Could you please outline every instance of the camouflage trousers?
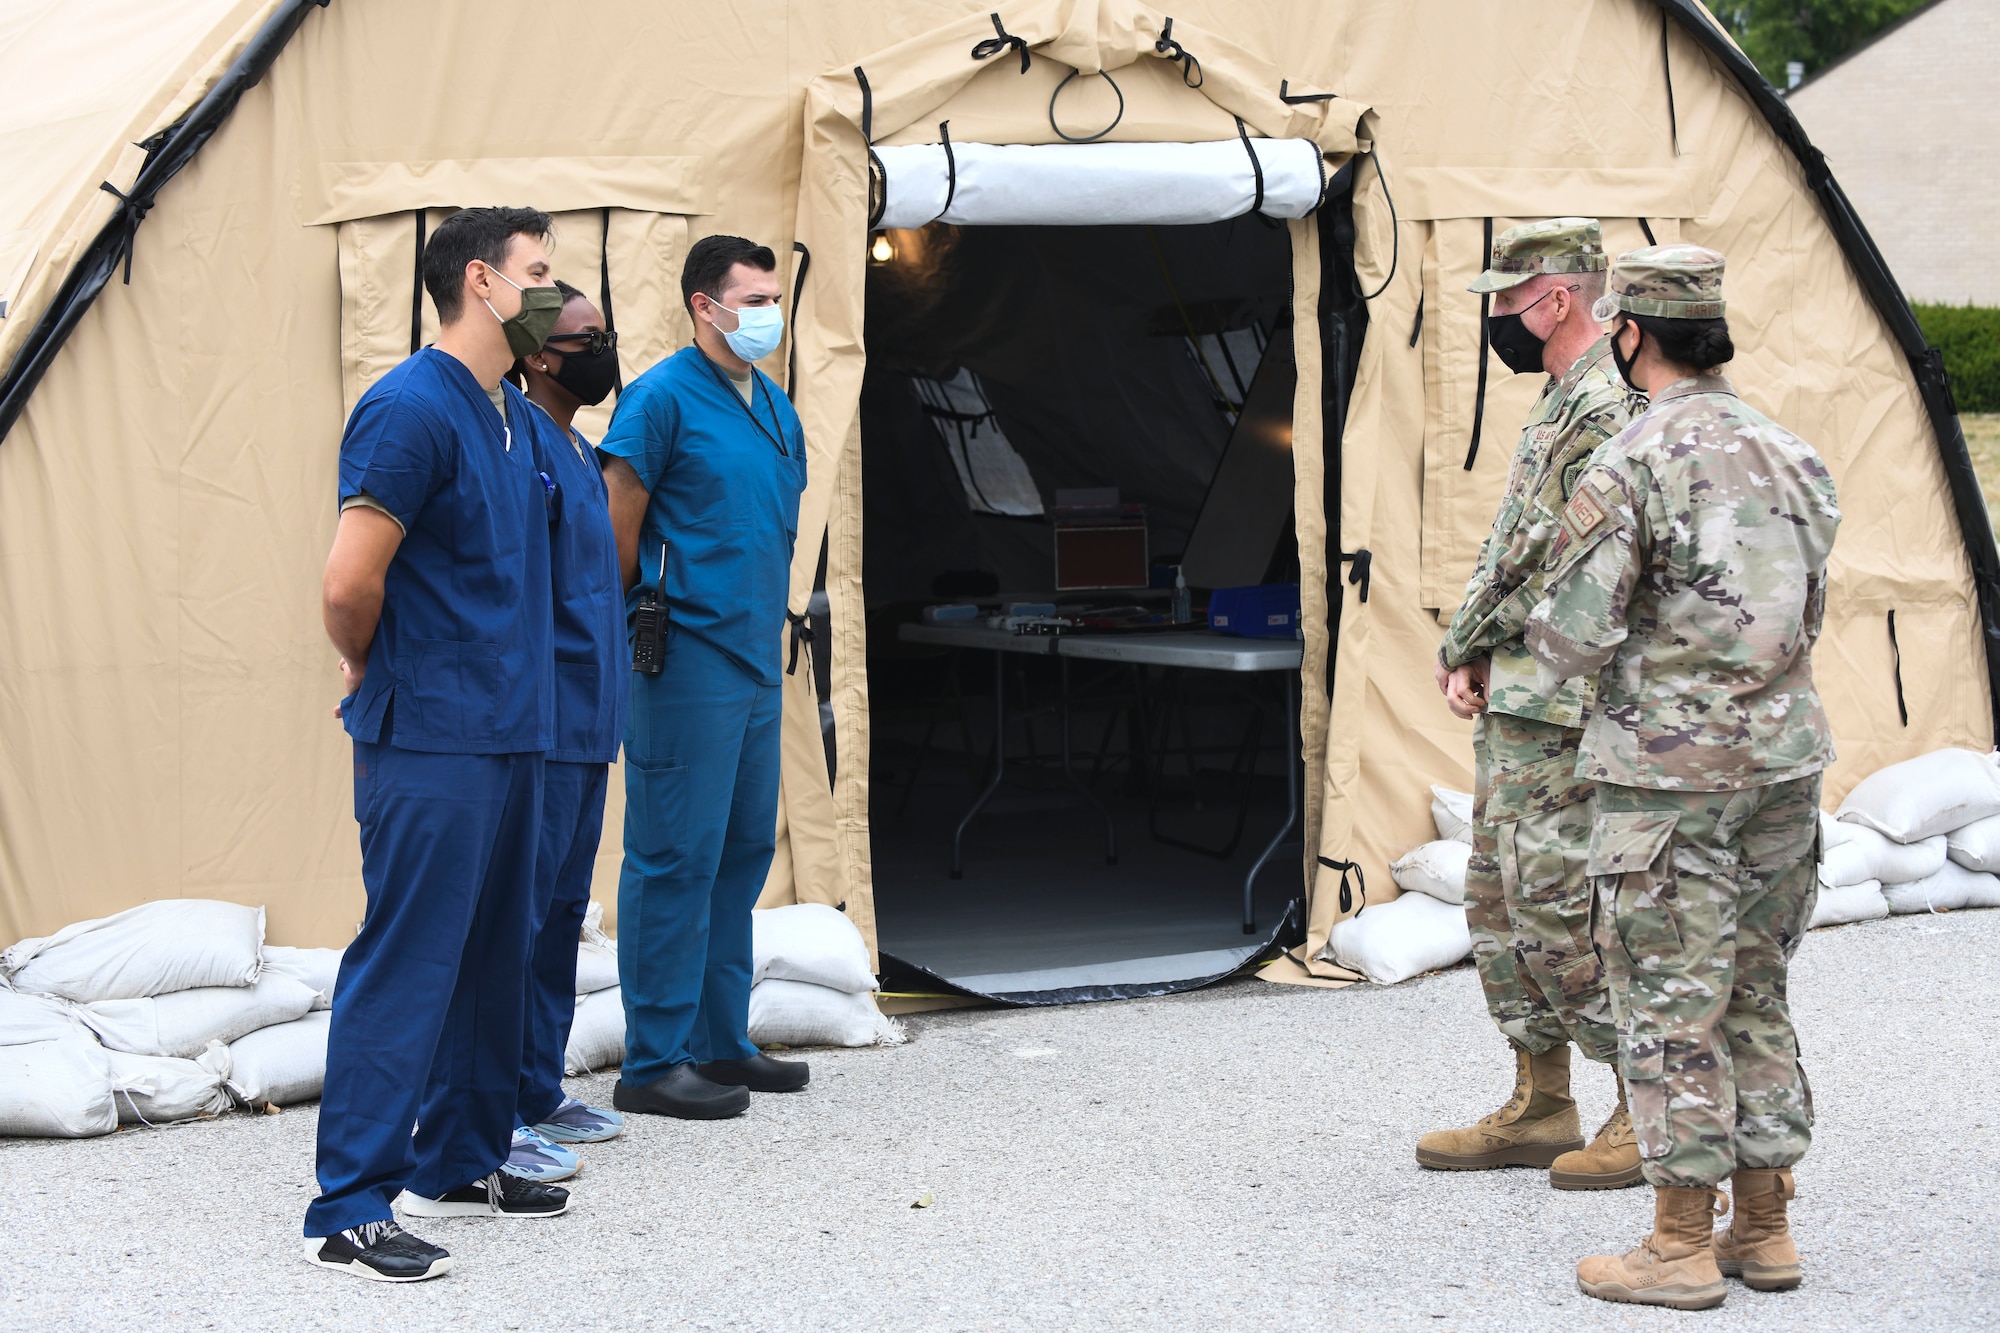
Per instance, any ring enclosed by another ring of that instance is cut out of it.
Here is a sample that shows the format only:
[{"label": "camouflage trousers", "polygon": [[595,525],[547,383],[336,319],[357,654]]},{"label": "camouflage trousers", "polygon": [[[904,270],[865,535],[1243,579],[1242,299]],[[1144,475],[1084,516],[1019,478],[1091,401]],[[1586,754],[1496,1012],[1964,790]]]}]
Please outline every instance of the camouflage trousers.
[{"label": "camouflage trousers", "polygon": [[1539,1055],[1573,1040],[1588,1058],[1607,1064],[1617,1057],[1617,1038],[1603,969],[1590,933],[1590,886],[1585,872],[1593,809],[1590,783],[1574,778],[1578,730],[1490,711],[1479,718],[1474,735],[1476,765],[1474,847],[1466,878],[1466,915],[1488,1011],[1505,1036],[1520,1048]]},{"label": "camouflage trousers", "polygon": [[1812,1105],[1787,1002],[1788,970],[1817,899],[1815,861],[1820,777],[1816,776],[1734,791],[1674,792],[1599,784],[1590,863],[1597,894],[1597,940],[1609,971],[1625,1080],[1645,1178],[1656,1186],[1714,1186],[1741,1168],[1786,1168],[1803,1158],[1811,1139]]}]

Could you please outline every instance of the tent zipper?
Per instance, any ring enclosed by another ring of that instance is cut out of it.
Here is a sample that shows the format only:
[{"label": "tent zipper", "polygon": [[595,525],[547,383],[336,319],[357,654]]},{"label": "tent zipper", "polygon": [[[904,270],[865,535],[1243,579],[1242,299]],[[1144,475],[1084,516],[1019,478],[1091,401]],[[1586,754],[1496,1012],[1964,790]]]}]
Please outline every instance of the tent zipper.
[{"label": "tent zipper", "polygon": [[[1463,468],[1468,472],[1473,471],[1480,444],[1483,422],[1483,410],[1488,378],[1489,348],[1488,320],[1491,307],[1491,293],[1483,293],[1481,299],[1477,383],[1469,445]],[[1483,230],[1484,242],[1481,258],[1490,260],[1493,238],[1493,219],[1487,216],[1484,220]]]}]

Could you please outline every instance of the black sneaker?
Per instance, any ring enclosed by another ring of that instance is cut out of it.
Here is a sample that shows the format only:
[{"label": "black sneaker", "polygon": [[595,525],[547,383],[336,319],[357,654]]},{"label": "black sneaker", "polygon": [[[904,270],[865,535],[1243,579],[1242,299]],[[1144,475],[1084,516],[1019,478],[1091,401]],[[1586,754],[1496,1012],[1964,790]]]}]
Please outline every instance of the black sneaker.
[{"label": "black sneaker", "polygon": [[316,1265],[346,1272],[366,1280],[385,1282],[416,1282],[440,1276],[451,1270],[454,1262],[447,1251],[404,1231],[394,1220],[371,1222],[322,1238],[307,1238],[306,1259]]},{"label": "black sneaker", "polygon": [[405,1191],[398,1198],[396,1207],[406,1215],[425,1217],[473,1217],[540,1218],[561,1215],[568,1210],[570,1193],[563,1188],[519,1178],[503,1172],[495,1172],[489,1176],[448,1192],[440,1198],[430,1199]]},{"label": "black sneaker", "polygon": [[727,1086],[740,1086],[757,1093],[785,1093],[803,1089],[809,1081],[809,1067],[806,1061],[785,1061],[760,1053],[747,1059],[706,1062],[698,1065],[699,1073],[711,1082]]}]

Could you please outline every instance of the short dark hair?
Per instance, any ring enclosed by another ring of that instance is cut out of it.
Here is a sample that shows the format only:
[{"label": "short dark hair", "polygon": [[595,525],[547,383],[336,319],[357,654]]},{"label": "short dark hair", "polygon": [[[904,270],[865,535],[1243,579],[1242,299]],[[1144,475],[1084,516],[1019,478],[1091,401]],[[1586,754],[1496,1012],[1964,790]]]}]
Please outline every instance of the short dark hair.
[{"label": "short dark hair", "polygon": [[691,247],[684,265],[681,283],[684,305],[692,317],[691,295],[699,292],[716,300],[730,270],[740,262],[766,272],[774,272],[778,264],[772,249],[739,236],[727,235],[711,235],[701,239]]},{"label": "short dark hair", "polygon": [[1625,317],[1637,325],[1648,340],[1653,342],[1662,357],[1677,364],[1690,365],[1705,371],[1732,361],[1735,353],[1726,318],[1696,319],[1665,318],[1625,312]]},{"label": "short dark hair", "polygon": [[465,266],[477,259],[497,268],[504,263],[514,236],[527,235],[547,243],[553,231],[550,214],[533,208],[486,207],[460,210],[440,224],[427,240],[422,259],[423,281],[443,324],[453,323],[462,313]]}]

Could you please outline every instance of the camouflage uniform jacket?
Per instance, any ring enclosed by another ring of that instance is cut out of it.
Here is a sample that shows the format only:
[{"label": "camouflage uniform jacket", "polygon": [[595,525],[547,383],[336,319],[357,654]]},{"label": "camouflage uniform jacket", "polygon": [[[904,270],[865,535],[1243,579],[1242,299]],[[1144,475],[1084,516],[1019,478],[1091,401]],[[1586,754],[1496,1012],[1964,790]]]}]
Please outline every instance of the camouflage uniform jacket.
[{"label": "camouflage uniform jacket", "polygon": [[1580,726],[1590,704],[1593,685],[1588,679],[1569,682],[1551,699],[1538,691],[1536,665],[1521,642],[1527,616],[1543,595],[1542,563],[1562,510],[1596,448],[1623,429],[1643,404],[1614,373],[1607,339],[1600,339],[1559,378],[1551,377],[1523,430],[1492,531],[1482,544],[1478,563],[1440,649],[1439,659],[1448,670],[1490,656],[1487,690],[1491,710],[1568,727]]},{"label": "camouflage uniform jacket", "polygon": [[1824,614],[1825,568],[1840,517],[1833,481],[1815,449],[1745,404],[1722,376],[1702,375],[1663,388],[1648,411],[1601,451],[1565,508],[1550,556],[1547,596],[1531,614],[1525,639],[1547,682],[1602,671],[1598,704],[1581,741],[1578,776],[1627,786],[1707,792],[1765,785],[1814,774],[1834,757],[1829,728],[1812,680],[1810,653]]}]

